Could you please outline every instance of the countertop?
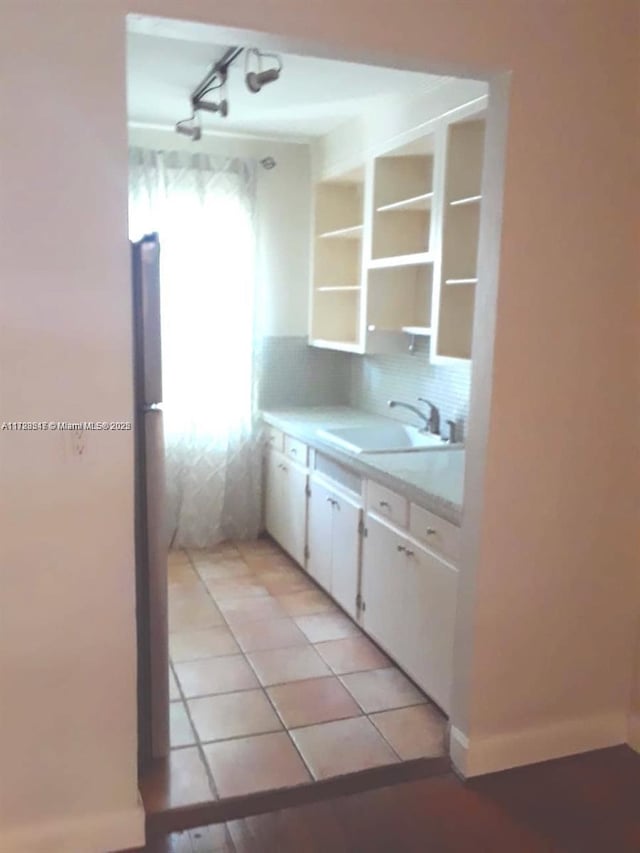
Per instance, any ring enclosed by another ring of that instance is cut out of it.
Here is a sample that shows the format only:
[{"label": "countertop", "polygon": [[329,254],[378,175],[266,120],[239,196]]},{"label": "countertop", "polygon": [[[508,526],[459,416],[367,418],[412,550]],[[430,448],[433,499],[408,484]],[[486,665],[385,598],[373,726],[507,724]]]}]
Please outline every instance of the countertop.
[{"label": "countertop", "polygon": [[448,448],[439,450],[390,453],[350,453],[318,437],[318,430],[340,426],[361,426],[397,423],[388,418],[367,413],[348,407],[310,407],[263,411],[262,415],[265,422],[302,441],[328,457],[363,476],[375,480],[443,518],[459,526],[461,522],[463,494],[465,454],[464,448]]}]

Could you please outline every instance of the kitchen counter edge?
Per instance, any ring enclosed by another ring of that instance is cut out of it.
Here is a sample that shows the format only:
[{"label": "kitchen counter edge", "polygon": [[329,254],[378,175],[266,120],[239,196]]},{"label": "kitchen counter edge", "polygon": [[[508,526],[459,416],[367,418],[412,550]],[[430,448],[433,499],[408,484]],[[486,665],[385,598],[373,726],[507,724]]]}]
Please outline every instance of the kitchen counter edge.
[{"label": "kitchen counter edge", "polygon": [[[310,418],[308,423],[303,427],[299,418],[295,421],[290,420],[285,416],[265,409],[260,413],[263,421],[284,433],[303,442],[312,448],[345,467],[394,491],[414,503],[460,528],[462,519],[462,506],[452,502],[435,493],[426,490],[368,463],[362,459],[362,455],[343,451],[318,437],[316,433],[318,428],[317,422]],[[439,454],[448,450],[437,450]]]}]

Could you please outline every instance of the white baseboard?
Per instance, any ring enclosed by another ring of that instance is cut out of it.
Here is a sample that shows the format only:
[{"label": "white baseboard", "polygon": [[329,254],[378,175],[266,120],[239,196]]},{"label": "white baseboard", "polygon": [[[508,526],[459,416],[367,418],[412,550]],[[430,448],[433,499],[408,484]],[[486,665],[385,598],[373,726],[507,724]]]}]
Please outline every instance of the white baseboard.
[{"label": "white baseboard", "polygon": [[628,742],[631,748],[640,754],[640,712],[630,714],[628,724]]},{"label": "white baseboard", "polygon": [[46,822],[17,828],[0,834],[0,850],[10,853],[103,853],[145,846],[145,813],[141,804],[129,811],[77,817],[73,819]]},{"label": "white baseboard", "polygon": [[626,743],[628,736],[628,722],[625,714],[613,713],[593,717],[568,720],[540,727],[484,737],[469,737],[454,727],[451,728],[451,758],[456,768],[463,777],[467,778],[516,767]]}]

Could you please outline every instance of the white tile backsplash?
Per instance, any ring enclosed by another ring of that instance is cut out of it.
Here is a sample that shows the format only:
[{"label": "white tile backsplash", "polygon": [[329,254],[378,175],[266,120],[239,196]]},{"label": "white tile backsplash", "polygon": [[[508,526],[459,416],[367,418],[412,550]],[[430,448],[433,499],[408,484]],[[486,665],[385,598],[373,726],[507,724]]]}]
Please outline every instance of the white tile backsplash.
[{"label": "white tile backsplash", "polygon": [[415,353],[361,356],[308,347],[304,337],[269,337],[264,340],[262,366],[258,397],[260,408],[274,408],[290,406],[341,405],[349,404],[356,408],[409,423],[417,423],[417,419],[404,409],[388,409],[388,400],[395,399],[419,405],[416,398],[424,397],[430,400],[440,409],[442,430],[446,435],[446,419],[454,420],[464,435],[467,418],[470,386],[470,362],[451,365],[434,365],[429,362],[429,340],[419,341]]},{"label": "white tile backsplash", "polygon": [[266,337],[263,342],[261,367],[258,392],[258,406],[263,409],[293,406],[333,405],[345,405],[349,403],[350,383],[350,365],[343,353],[309,347],[305,337]]},{"label": "white tile backsplash", "polygon": [[389,409],[388,400],[394,399],[418,405],[417,397],[425,397],[439,408],[443,434],[447,434],[446,419],[454,420],[464,436],[468,412],[471,365],[463,362],[453,365],[434,365],[429,362],[429,341],[420,341],[414,354],[404,353],[389,355],[351,356],[350,385],[349,400],[354,407],[407,422],[419,424],[419,420],[403,409]]}]

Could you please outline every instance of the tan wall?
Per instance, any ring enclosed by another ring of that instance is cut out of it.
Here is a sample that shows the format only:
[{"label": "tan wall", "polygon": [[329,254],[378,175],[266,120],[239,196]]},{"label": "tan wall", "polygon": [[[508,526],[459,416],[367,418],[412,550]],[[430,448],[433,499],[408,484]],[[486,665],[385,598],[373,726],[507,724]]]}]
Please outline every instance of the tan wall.
[{"label": "tan wall", "polygon": [[[1,432],[0,437],[1,500],[0,675],[0,849],[83,852],[128,847],[142,834],[142,813],[137,806],[132,432],[90,432],[83,458],[71,456],[69,432]],[[129,265],[126,221],[124,20],[90,3],[3,3],[0,12],[0,315],[0,421],[132,420]],[[103,848],[87,840],[97,830],[109,841]],[[105,826],[96,830],[99,816],[104,816]]]},{"label": "tan wall", "polygon": [[638,752],[640,752],[640,642],[638,642],[636,655],[634,679],[632,689],[630,714],[629,717],[629,741],[632,747]]},{"label": "tan wall", "polygon": [[[638,73],[636,4],[630,0],[517,3],[507,0],[478,2],[327,0],[322,3],[246,0],[138,0],[88,3],[3,0],[1,39],[0,140],[2,332],[0,345],[2,419],[129,417],[131,412],[127,254],[123,12],[128,10],[250,27],[328,43],[335,54],[423,58],[428,70],[448,72],[458,63],[472,69],[512,69],[499,295],[493,370],[488,347],[477,346],[476,376],[493,376],[490,398],[476,390],[471,415],[476,448],[483,444],[483,424],[491,422],[485,472],[479,458],[470,460],[465,525],[478,542],[463,568],[463,612],[471,628],[458,645],[459,685],[453,721],[475,743],[579,720],[600,722],[604,740],[616,738],[616,721],[628,710],[631,662],[638,485],[637,390],[638,271],[631,228],[637,195],[632,181],[638,128],[631,113]],[[99,435],[91,442],[83,462],[68,461],[59,434],[2,435],[2,618],[0,622],[2,801],[5,831],[43,832],[47,853],[135,846],[135,725],[131,446],[126,435]],[[76,843],[82,831],[95,833],[92,843]],[[48,821],[59,821],[59,844]],[[483,304],[491,318],[491,293]]]}]

